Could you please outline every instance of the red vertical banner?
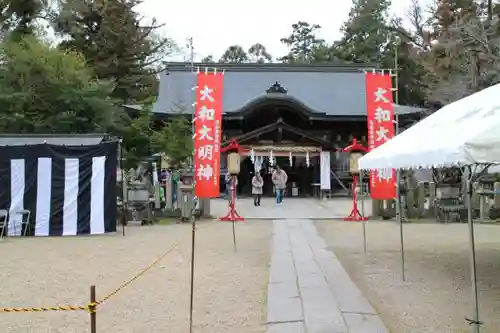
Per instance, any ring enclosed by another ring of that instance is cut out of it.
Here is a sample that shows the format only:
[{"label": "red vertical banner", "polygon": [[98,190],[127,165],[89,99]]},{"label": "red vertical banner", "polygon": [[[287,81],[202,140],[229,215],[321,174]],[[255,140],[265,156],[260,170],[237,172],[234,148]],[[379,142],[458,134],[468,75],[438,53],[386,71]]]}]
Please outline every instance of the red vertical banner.
[{"label": "red vertical banner", "polygon": [[[379,73],[366,73],[365,81],[366,83],[368,138],[369,146],[370,151],[381,145],[395,136],[394,113],[394,109],[392,93],[392,79],[390,75]],[[380,169],[375,171],[370,171],[370,190],[371,198],[378,200],[392,199],[396,197],[396,169]]]},{"label": "red vertical banner", "polygon": [[193,118],[194,126],[193,141],[194,139],[194,153],[195,191],[195,195],[200,198],[211,198],[220,196],[220,160],[221,128],[222,118],[224,73],[211,72],[213,73],[202,72],[197,74],[195,114]]}]

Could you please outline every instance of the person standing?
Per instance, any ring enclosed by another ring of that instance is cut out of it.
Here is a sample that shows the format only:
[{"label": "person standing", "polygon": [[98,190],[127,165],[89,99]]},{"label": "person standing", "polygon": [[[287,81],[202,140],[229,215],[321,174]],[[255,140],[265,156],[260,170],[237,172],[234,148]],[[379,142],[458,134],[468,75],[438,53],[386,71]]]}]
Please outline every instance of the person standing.
[{"label": "person standing", "polygon": [[260,203],[261,197],[263,193],[263,188],[264,182],[260,172],[256,172],[252,179],[252,193],[254,196],[254,205],[256,206],[260,206]]},{"label": "person standing", "polygon": [[161,209],[164,209],[166,204],[165,190],[166,182],[164,179],[163,181],[161,181],[159,188],[159,193]]},{"label": "person standing", "polygon": [[275,170],[272,176],[272,180],[275,187],[276,196],[276,200],[277,204],[281,204],[283,200],[284,192],[287,183],[288,177],[285,171],[281,169],[279,165],[277,165]]},{"label": "person standing", "polygon": [[179,170],[175,169],[170,173],[170,175],[172,178],[172,189],[171,187],[172,195],[172,204],[179,208],[180,208],[180,206],[177,202],[177,190],[180,179],[180,174]]}]

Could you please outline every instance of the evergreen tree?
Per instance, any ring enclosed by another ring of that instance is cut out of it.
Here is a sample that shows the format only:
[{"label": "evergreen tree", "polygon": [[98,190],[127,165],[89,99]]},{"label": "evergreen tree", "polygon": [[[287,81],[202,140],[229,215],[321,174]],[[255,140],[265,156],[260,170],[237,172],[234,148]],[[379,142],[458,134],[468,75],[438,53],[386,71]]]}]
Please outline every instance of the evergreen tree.
[{"label": "evergreen tree", "polygon": [[165,152],[169,159],[170,163],[173,167],[179,167],[191,157],[193,153],[192,124],[189,118],[180,112],[174,113],[171,116],[169,121],[164,123],[161,130],[155,132],[151,138],[151,147],[157,152]]},{"label": "evergreen tree", "polygon": [[324,48],[324,40],[317,37],[317,33],[321,26],[316,24],[312,24],[302,21],[300,21],[292,25],[293,32],[287,37],[281,38],[280,41],[289,47],[289,53],[277,60],[290,63],[310,63],[315,61],[315,52],[320,48]]},{"label": "evergreen tree", "polygon": [[422,71],[421,66],[409,55],[413,52],[413,48],[404,34],[408,34],[403,27],[398,26],[399,31],[392,26],[400,21],[389,22],[389,8],[392,3],[388,0],[354,0],[347,20],[342,26],[343,37],[334,43],[330,50],[334,58],[341,62],[367,64],[372,64],[380,68],[391,69],[395,68],[395,57],[397,53],[399,82],[398,91],[399,103],[406,105],[422,105],[424,101],[419,84],[419,78]]},{"label": "evergreen tree", "polygon": [[201,62],[204,63],[215,63],[215,60],[213,59],[213,55],[209,55],[207,56],[203,58],[202,58]]},{"label": "evergreen tree", "polygon": [[163,69],[162,61],[166,55],[172,48],[172,44],[168,39],[159,37],[156,32],[162,25],[157,25],[154,20],[151,24],[144,24],[135,9],[140,0],[62,0],[60,12],[55,20],[55,27],[57,32],[67,39],[60,44],[63,49],[74,50],[82,53],[99,78],[111,80],[116,84],[111,96],[122,103],[137,103],[157,95],[158,87],[157,73]]},{"label": "evergreen tree", "polygon": [[244,49],[239,45],[233,45],[228,47],[228,48],[223,54],[219,61],[221,63],[243,63],[248,62],[248,56]]},{"label": "evergreen tree", "polygon": [[136,168],[138,164],[154,153],[151,146],[151,139],[155,132],[152,127],[153,121],[153,114],[150,106],[145,105],[143,109],[128,122],[127,126],[122,129],[121,135],[123,139],[123,155],[125,162],[124,168]]},{"label": "evergreen tree", "polygon": [[0,29],[4,36],[13,32],[13,36],[18,39],[28,35],[32,35],[37,29],[37,20],[41,18],[48,18],[48,14],[49,4],[48,0],[2,0],[0,3]]},{"label": "evergreen tree", "polygon": [[270,62],[272,61],[272,57],[267,51],[264,45],[260,44],[261,43],[256,43],[249,48],[247,53],[251,63],[265,63]]},{"label": "evergreen tree", "polygon": [[350,11],[348,20],[342,26],[343,37],[334,44],[334,52],[337,58],[348,62],[382,64],[386,55],[389,50],[393,50],[392,35],[388,25],[388,11],[391,4],[390,0],[353,0],[353,5]]},{"label": "evergreen tree", "polygon": [[66,53],[37,40],[33,37],[26,37],[18,41],[8,41],[1,44],[2,54],[2,65],[0,72],[0,129],[1,133],[76,133],[113,132],[116,127],[115,110],[107,97],[110,91],[111,85],[94,79],[92,71],[88,69],[83,58],[75,53]]}]

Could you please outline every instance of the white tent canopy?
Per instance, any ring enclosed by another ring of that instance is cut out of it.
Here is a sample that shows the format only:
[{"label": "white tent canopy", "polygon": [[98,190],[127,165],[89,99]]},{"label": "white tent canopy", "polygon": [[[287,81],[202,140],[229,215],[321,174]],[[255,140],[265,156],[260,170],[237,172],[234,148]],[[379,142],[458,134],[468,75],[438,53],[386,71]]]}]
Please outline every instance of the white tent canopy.
[{"label": "white tent canopy", "polygon": [[444,107],[364,156],[359,161],[360,169],[368,170],[390,168],[406,169],[454,166],[489,163],[500,163],[500,83]]},{"label": "white tent canopy", "polygon": [[[411,169],[436,167],[467,166],[482,164],[500,164],[500,84],[493,86],[444,107],[394,138],[375,149],[359,159],[359,169],[368,170],[394,168],[399,169]],[[471,281],[473,289],[473,319],[467,319],[473,333],[480,333],[478,293],[476,279],[476,267],[474,235],[474,226],[472,216],[471,195],[472,183],[476,169],[466,168],[465,178],[467,183],[466,200],[467,206],[470,246]],[[402,267],[404,273],[403,226],[400,214],[396,214],[400,227],[402,259]],[[398,188],[396,200],[397,208],[400,204]],[[374,123],[375,133],[378,129]]]}]

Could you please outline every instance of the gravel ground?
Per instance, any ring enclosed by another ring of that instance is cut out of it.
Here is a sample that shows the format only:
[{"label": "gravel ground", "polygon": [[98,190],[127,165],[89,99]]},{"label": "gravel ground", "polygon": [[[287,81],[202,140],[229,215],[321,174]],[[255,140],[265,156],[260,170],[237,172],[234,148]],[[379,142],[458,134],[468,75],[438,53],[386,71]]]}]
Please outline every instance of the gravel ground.
[{"label": "gravel ground", "polygon": [[[471,332],[464,317],[472,317],[472,297],[469,270],[468,233],[467,224],[416,224],[404,225],[406,274],[406,282],[401,281],[401,260],[399,234],[399,226],[393,222],[367,222],[368,254],[364,255],[363,251],[362,224],[345,222],[319,221],[315,223],[320,233],[335,252],[350,275],[378,311],[386,324],[393,333],[425,333]],[[477,269],[480,309],[480,320],[484,322],[481,332],[500,333],[500,226],[475,224]]]},{"label": "gravel ground", "polygon": [[[96,284],[98,299],[112,291],[163,254],[179,239],[185,241],[155,267],[101,306],[97,314],[98,332],[176,333],[188,332],[190,252],[191,227],[187,225],[129,227],[127,237],[117,234],[88,237],[72,237],[11,239],[0,241],[0,248],[3,254],[0,258],[0,307],[29,307],[85,304],[89,298],[89,285]],[[226,332],[249,333],[265,331],[268,272],[272,224],[261,220],[236,225],[238,253],[233,252],[231,224],[220,222],[202,222],[197,233],[194,332]],[[56,333],[89,332],[89,315],[85,312],[51,312],[47,313],[0,313],[0,332],[33,333],[51,332]]]}]

